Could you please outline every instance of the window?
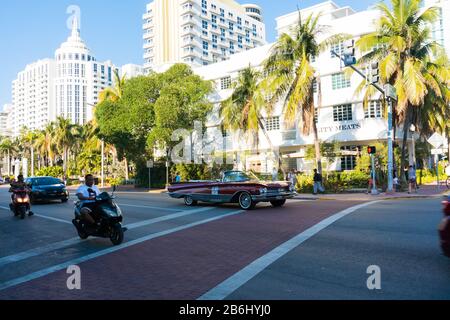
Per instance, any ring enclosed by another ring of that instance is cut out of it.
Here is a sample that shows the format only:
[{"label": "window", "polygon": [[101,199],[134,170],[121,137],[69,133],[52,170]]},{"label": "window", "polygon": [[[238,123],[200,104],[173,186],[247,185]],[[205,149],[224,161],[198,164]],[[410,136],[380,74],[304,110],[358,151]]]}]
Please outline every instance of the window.
[{"label": "window", "polygon": [[[341,170],[343,171],[354,170],[357,164],[357,155],[356,155],[360,150],[360,148],[356,146],[345,146],[341,147],[341,149],[342,154],[341,161]],[[353,154],[348,154],[350,153],[355,153]]]},{"label": "window", "polygon": [[221,17],[225,17],[225,10],[222,8],[220,8],[220,15]]},{"label": "window", "polygon": [[349,78],[343,73],[332,74],[332,86],[333,90],[341,89],[343,88],[347,88],[351,86],[351,82]]},{"label": "window", "polygon": [[217,23],[217,16],[213,14],[212,17],[212,23]]},{"label": "window", "polygon": [[98,71],[97,64],[94,64],[93,67],[94,72],[97,72]]},{"label": "window", "polygon": [[202,8],[207,9],[207,1],[206,0],[202,0]]},{"label": "window", "polygon": [[[337,53],[337,54],[342,55],[344,51],[344,46],[343,42],[341,42],[331,45],[331,50],[332,50]],[[336,57],[332,52],[331,54],[331,58],[335,58]]]},{"label": "window", "polygon": [[231,77],[229,76],[227,77],[223,77],[225,78],[220,79],[221,86],[221,90],[229,89],[231,86]]},{"label": "window", "polygon": [[345,104],[347,105],[342,105],[334,106],[333,109],[333,117],[335,122],[344,121],[348,121],[353,120],[352,107],[352,105],[350,104]]},{"label": "window", "polygon": [[271,117],[266,119],[265,120],[265,129],[268,131],[275,131],[280,130],[280,117]]},{"label": "window", "polygon": [[218,38],[217,35],[212,35],[212,41],[213,43],[217,43],[218,42]]},{"label": "window", "polygon": [[229,22],[229,28],[232,32],[234,29],[234,24],[231,22]]},{"label": "window", "polygon": [[238,25],[242,25],[242,18],[240,17],[237,18],[237,23]]},{"label": "window", "polygon": [[234,50],[234,42],[230,41],[230,50]]},{"label": "window", "polygon": [[383,113],[381,101],[370,101],[368,107],[365,111],[365,117],[366,119],[371,118],[381,118],[383,117]]},{"label": "window", "polygon": [[318,85],[316,80],[313,80],[313,92],[316,93],[318,92]]},{"label": "window", "polygon": [[209,48],[208,42],[204,41],[203,42],[203,49],[207,51]]},{"label": "window", "polygon": [[111,82],[112,80],[112,72],[111,67],[108,67],[108,81]]},{"label": "window", "polygon": [[202,20],[202,28],[204,29],[208,29],[208,22],[204,20]]}]

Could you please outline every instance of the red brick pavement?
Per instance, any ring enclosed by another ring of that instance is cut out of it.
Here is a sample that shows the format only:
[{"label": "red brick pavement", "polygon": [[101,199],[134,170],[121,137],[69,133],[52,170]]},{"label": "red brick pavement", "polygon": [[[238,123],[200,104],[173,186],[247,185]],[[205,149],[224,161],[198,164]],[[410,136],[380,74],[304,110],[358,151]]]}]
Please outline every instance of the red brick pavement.
[{"label": "red brick pavement", "polygon": [[63,270],[0,292],[0,299],[51,300],[72,299],[167,300],[194,300],[255,260],[291,238],[337,212],[361,202],[345,201],[320,201],[318,202],[290,202],[284,209],[262,208],[240,215],[233,216],[198,226],[139,244],[80,264],[82,275],[82,290],[69,291],[66,286],[67,274]]}]

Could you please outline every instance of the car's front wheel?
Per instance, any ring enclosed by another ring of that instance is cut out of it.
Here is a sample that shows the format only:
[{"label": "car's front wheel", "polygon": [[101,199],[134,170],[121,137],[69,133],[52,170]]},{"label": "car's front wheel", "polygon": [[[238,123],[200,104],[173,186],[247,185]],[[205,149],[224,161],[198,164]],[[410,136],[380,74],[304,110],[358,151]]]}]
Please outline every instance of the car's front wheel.
[{"label": "car's front wheel", "polygon": [[277,200],[269,202],[271,203],[273,207],[281,207],[285,205],[286,201],[285,199],[283,200]]},{"label": "car's front wheel", "polygon": [[244,192],[240,194],[239,199],[239,206],[244,210],[251,210],[255,208],[256,204],[252,199],[251,195],[247,192]]},{"label": "car's front wheel", "polygon": [[184,199],[185,205],[188,206],[195,206],[199,203],[193,199],[192,196],[185,196]]}]

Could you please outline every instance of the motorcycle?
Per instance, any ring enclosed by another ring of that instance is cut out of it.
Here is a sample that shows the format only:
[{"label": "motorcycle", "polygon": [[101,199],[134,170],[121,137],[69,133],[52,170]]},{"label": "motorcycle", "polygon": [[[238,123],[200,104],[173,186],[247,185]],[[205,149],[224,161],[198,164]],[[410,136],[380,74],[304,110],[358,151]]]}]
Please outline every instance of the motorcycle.
[{"label": "motorcycle", "polygon": [[15,217],[19,217],[23,220],[24,219],[26,215],[32,216],[33,214],[31,210],[30,199],[28,193],[28,192],[25,188],[21,188],[19,189],[12,189],[11,191],[13,194],[12,198],[12,202],[10,204],[10,209],[14,214]]},{"label": "motorcycle", "polygon": [[[119,245],[123,242],[124,234],[127,230],[126,228],[122,227],[123,218],[121,209],[114,200],[115,186],[112,195],[106,192],[101,194],[96,197],[95,203],[93,211],[82,207],[82,203],[79,201],[75,202],[75,218],[72,222],[76,229],[80,238],[84,240],[91,236],[105,238],[109,238],[114,245]],[[87,221],[86,217],[87,213],[95,223]]]}]

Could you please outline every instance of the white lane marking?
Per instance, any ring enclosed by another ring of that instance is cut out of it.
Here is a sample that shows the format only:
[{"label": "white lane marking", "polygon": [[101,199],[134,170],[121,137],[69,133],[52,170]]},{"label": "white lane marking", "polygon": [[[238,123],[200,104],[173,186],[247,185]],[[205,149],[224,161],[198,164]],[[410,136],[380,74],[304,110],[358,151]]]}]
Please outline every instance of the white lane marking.
[{"label": "white lane marking", "polygon": [[[23,260],[49,252],[61,249],[69,246],[78,244],[83,241],[77,237],[59,242],[36,248],[25,251],[12,255],[0,258],[0,267],[8,264],[17,262]],[[132,230],[137,228],[154,224],[164,221],[172,220],[181,217],[201,212],[210,211],[215,208],[198,208],[200,209],[190,210],[160,217],[143,221],[125,226],[128,230]]]},{"label": "white lane marking", "polygon": [[34,216],[45,219],[49,220],[63,223],[72,225],[72,222],[70,221],[65,220],[52,217],[47,216],[40,214],[34,214]]},{"label": "white lane marking", "polygon": [[375,204],[380,201],[373,201],[346,209],[324,220],[282,244],[265,255],[259,258],[224,281],[197,299],[198,300],[223,300],[272,264],[285,255],[321,231],[342,218],[364,207]]},{"label": "white lane marking", "polygon": [[153,209],[168,211],[180,212],[182,210],[178,209],[167,208],[159,207],[150,206],[138,205],[134,205],[128,204],[118,203],[119,206],[132,207],[138,208]]},{"label": "white lane marking", "polygon": [[[73,224],[69,221],[65,220],[51,217],[35,213],[34,216],[45,219],[50,220],[67,224]],[[10,211],[10,208],[8,208],[0,206],[0,209],[2,209]]]},{"label": "white lane marking", "polygon": [[204,224],[227,217],[245,212],[246,211],[238,210],[240,211],[235,211],[216,217],[206,219],[160,232],[143,237],[135,240],[88,255],[38,271],[25,276],[10,280],[0,284],[0,291],[30,281],[64,269],[71,265],[77,265],[89,260],[90,260],[127,248],[144,242],[150,240],[170,234]]},{"label": "white lane marking", "polygon": [[215,208],[199,208],[201,209],[190,210],[179,212],[175,214],[168,215],[139,222],[131,224],[127,226],[125,226],[129,229],[133,229],[165,221],[175,219],[180,217],[187,216],[192,214],[197,213],[208,211],[210,211]]}]

